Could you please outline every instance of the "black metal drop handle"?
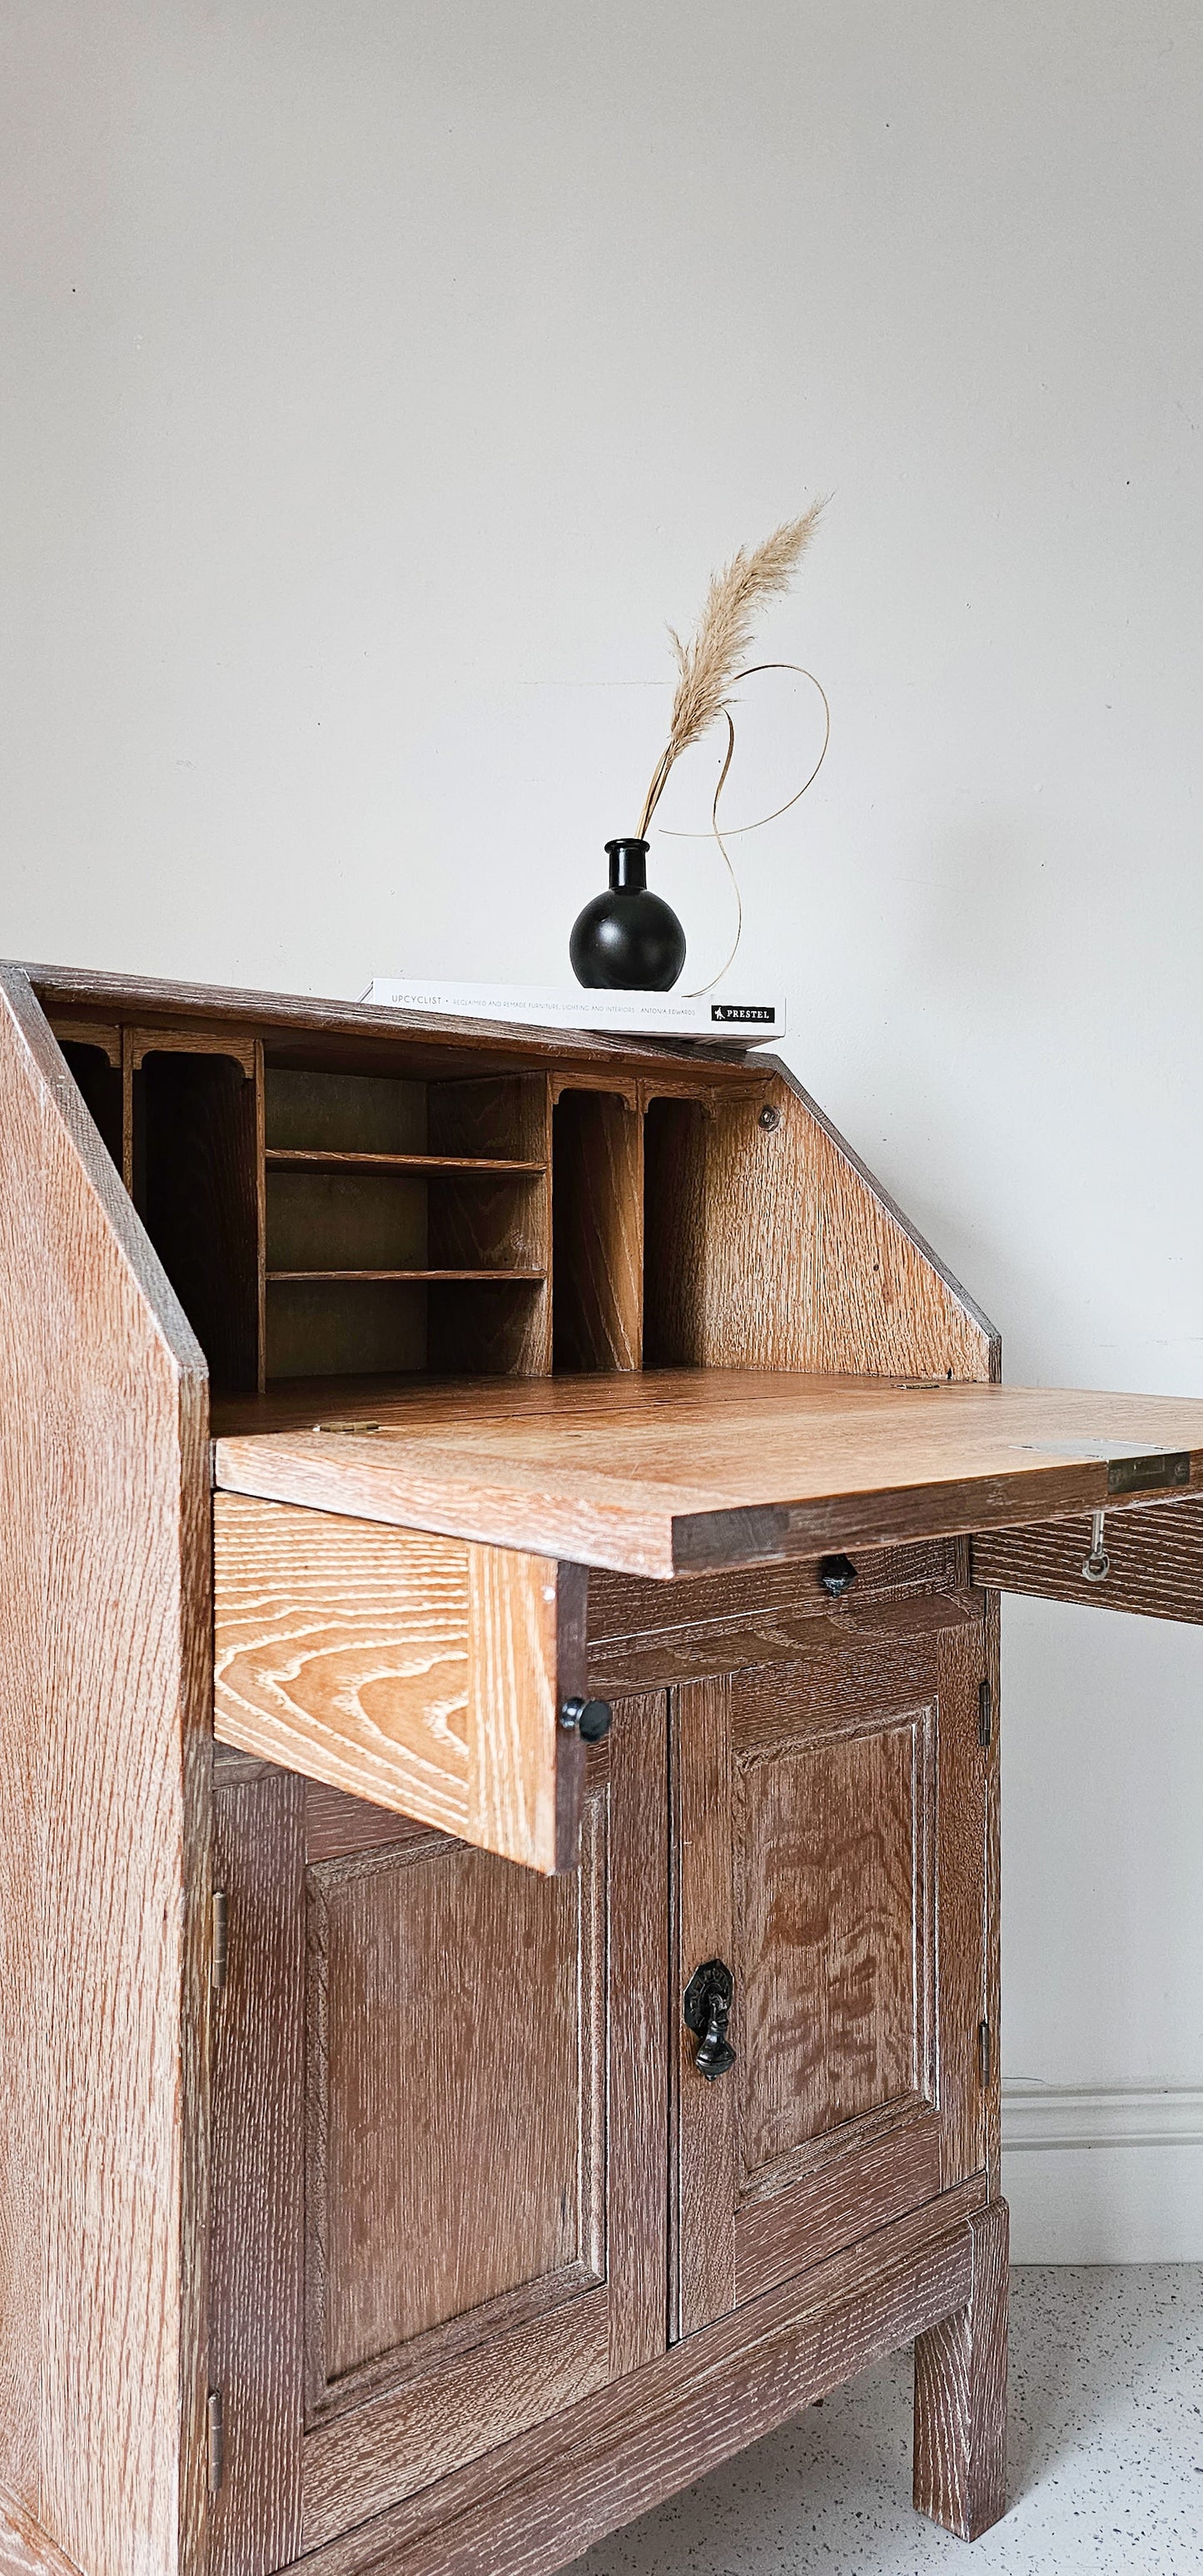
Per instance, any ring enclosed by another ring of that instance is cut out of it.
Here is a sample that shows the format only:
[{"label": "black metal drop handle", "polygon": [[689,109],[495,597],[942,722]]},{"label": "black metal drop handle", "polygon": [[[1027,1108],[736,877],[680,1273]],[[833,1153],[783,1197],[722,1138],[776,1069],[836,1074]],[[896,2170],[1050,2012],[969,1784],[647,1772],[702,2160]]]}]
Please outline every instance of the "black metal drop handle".
[{"label": "black metal drop handle", "polygon": [[695,2068],[706,2080],[713,2081],[736,2063],[736,2054],[727,2037],[728,2022],[733,2002],[734,1984],[732,1973],[722,1960],[711,1959],[699,1967],[687,1986],[683,2000],[683,2013],[686,2026],[700,2035],[693,2062]]}]

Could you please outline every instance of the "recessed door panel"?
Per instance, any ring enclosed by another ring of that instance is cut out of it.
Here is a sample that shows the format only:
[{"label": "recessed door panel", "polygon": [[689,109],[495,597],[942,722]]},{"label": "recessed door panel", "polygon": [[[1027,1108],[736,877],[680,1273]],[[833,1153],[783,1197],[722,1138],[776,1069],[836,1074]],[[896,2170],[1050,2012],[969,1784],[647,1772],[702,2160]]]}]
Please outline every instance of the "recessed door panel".
[{"label": "recessed door panel", "polygon": [[845,1734],[819,1734],[736,1764],[735,1846],[737,1946],[743,1961],[744,2018],[754,2038],[739,2091],[742,2190],[762,2187],[809,2148],[854,2119],[928,2098],[933,2087],[926,1992],[929,1955],[933,1712],[931,1706]]},{"label": "recessed door panel", "polygon": [[[926,1605],[900,1632],[843,1622],[793,1662],[684,1687],[674,1695],[673,1740],[677,1906],[677,2022],[675,2148],[676,2330],[684,2335],[971,2174],[986,2160],[977,2039],[984,2003],[985,1756],[977,1741],[977,1683],[984,1669],[984,1627],[976,1604]],[[714,2046],[686,2021],[689,1982],[714,1958],[728,1966],[733,1994]]]},{"label": "recessed door panel", "polygon": [[580,1870],[552,1880],[436,1836],[400,1852],[325,1863],[309,1871],[309,1952],[313,2035],[308,2166],[311,2411],[349,2404],[366,2383],[421,2367],[424,2338],[508,2300],[509,2319],[523,2291],[531,2308],[604,2278],[604,2018],[595,1975],[605,1890],[605,1800],[590,1800]]},{"label": "recessed door panel", "polygon": [[618,1703],[609,1742],[589,1750],[580,1870],[550,1879],[332,1791],[255,1764],[217,1797],[217,1879],[228,1900],[230,1977],[215,2006],[214,2383],[223,2389],[227,2474],[212,2513],[216,2576],[261,2576],[386,2509],[664,2350],[668,2092],[666,1702],[654,1697]]}]

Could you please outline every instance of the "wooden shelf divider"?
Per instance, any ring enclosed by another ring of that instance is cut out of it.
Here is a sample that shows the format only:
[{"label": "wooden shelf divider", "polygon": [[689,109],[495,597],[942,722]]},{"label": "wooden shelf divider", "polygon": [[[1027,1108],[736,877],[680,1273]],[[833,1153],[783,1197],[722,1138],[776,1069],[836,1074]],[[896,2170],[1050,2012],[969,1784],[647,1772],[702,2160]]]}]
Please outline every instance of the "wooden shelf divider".
[{"label": "wooden shelf divider", "polygon": [[535,1178],[543,1175],[547,1166],[542,1162],[512,1158],[439,1155],[422,1153],[395,1153],[333,1148],[266,1147],[265,1157],[267,1168],[308,1171],[406,1173],[422,1177],[446,1175],[454,1177]]},{"label": "wooden shelf divider", "polygon": [[268,1285],[279,1282],[306,1283],[329,1281],[343,1282],[398,1281],[422,1283],[482,1281],[542,1285],[548,1276],[542,1269],[488,1268],[336,1268],[268,1270]]}]

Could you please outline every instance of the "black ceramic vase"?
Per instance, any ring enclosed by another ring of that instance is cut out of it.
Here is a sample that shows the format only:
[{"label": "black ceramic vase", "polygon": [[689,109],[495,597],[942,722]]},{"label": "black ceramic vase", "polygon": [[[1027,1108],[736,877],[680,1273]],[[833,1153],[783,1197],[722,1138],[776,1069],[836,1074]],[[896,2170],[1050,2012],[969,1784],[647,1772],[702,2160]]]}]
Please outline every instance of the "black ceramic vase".
[{"label": "black ceramic vase", "polygon": [[668,904],[646,888],[646,860],[649,844],[640,838],[622,838],[606,843],[610,875],[609,890],[587,904],[575,921],[568,946],[575,979],[584,987],[652,991],[669,991],[682,971],[687,946],[680,921]]}]

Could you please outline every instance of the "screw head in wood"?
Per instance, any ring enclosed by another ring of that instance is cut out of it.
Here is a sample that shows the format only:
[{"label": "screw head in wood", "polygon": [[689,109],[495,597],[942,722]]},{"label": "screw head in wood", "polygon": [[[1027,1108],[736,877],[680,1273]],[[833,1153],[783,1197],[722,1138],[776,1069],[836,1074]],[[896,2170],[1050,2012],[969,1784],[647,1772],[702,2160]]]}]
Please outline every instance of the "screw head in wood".
[{"label": "screw head in wood", "polygon": [[766,1131],[774,1131],[779,1127],[781,1116],[780,1110],[771,1104],[766,1103],[759,1112],[759,1124]]}]

